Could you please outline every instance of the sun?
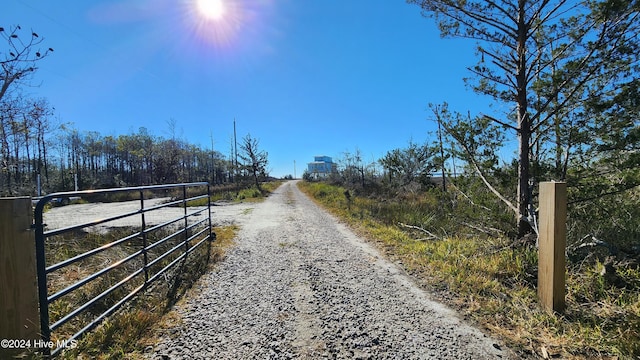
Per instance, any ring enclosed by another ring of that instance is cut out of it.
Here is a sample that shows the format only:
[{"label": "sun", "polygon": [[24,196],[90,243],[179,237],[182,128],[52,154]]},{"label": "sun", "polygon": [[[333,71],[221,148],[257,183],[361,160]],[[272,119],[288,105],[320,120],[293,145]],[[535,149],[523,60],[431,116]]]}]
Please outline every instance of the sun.
[{"label": "sun", "polygon": [[223,0],[197,0],[197,7],[200,14],[207,19],[212,20],[218,20],[222,19],[226,12],[225,5]]},{"label": "sun", "polygon": [[[246,36],[246,32],[256,28],[255,20],[260,12],[255,9],[262,9],[254,4],[273,1],[274,0],[256,0],[252,1],[240,0],[171,0],[181,2],[183,7],[184,20],[197,39],[208,45],[212,45],[217,49],[228,48],[237,43],[240,37]],[[253,4],[251,6],[247,6],[247,3]]]}]

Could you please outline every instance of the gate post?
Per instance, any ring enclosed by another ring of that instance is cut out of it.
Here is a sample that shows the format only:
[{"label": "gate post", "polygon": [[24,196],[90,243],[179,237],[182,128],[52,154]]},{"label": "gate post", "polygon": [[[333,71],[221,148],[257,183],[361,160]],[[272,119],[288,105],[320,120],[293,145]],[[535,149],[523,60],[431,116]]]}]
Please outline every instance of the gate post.
[{"label": "gate post", "polygon": [[[17,197],[15,198],[0,198],[0,339],[13,340],[32,340],[40,339],[40,324],[38,308],[38,295],[36,271],[35,236],[31,228],[33,216],[32,201],[30,197]],[[0,353],[5,352],[12,349],[0,349]]]},{"label": "gate post", "polygon": [[566,262],[565,257],[566,237],[567,197],[566,182],[541,182],[540,186],[539,207],[540,220],[538,272],[538,295],[543,308],[561,313],[565,307],[565,274]]}]

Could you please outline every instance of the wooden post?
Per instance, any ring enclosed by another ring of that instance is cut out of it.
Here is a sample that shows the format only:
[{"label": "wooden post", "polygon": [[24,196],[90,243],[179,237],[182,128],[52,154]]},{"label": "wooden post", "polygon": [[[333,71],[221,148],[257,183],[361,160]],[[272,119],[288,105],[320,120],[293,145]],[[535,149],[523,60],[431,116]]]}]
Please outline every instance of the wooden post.
[{"label": "wooden post", "polygon": [[566,238],[567,196],[566,182],[542,182],[540,186],[539,213],[540,215],[538,287],[538,295],[543,308],[561,313],[565,307],[565,273],[566,264],[565,260]]},{"label": "wooden post", "polygon": [[[36,269],[35,238],[34,232],[31,228],[33,213],[31,197],[19,197],[17,198],[0,198],[0,339],[15,340],[33,340],[40,339],[40,334]],[[12,349],[0,349],[0,353],[6,353]]]}]

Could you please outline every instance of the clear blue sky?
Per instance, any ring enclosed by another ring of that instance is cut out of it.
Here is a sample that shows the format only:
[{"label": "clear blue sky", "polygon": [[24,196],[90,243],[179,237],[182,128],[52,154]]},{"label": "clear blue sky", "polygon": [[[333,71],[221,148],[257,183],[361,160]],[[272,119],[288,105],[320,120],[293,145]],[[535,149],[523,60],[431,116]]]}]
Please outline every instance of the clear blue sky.
[{"label": "clear blue sky", "polygon": [[427,104],[447,101],[453,110],[476,112],[486,108],[485,101],[466,88],[462,79],[469,75],[465,67],[475,64],[474,43],[466,40],[441,39],[434,20],[422,17],[419,8],[399,0],[221,0],[225,12],[207,18],[199,10],[196,0],[43,1],[39,0],[4,0],[0,15],[0,26],[21,25],[23,29],[32,29],[45,39],[43,45],[56,51],[40,63],[32,83],[40,85],[26,90],[33,96],[48,98],[61,122],[71,122],[80,131],[91,130],[106,135],[127,134],[145,126],[153,135],[169,137],[167,121],[175,118],[177,134],[189,142],[210,148],[212,133],[215,148],[228,155],[235,118],[239,138],[249,133],[260,140],[260,147],[269,153],[269,168],[274,176],[293,174],[296,160],[296,175],[300,176],[315,154],[340,158],[345,151],[360,150],[367,162],[378,159],[391,149],[407,146],[408,141],[423,142],[434,127]]}]

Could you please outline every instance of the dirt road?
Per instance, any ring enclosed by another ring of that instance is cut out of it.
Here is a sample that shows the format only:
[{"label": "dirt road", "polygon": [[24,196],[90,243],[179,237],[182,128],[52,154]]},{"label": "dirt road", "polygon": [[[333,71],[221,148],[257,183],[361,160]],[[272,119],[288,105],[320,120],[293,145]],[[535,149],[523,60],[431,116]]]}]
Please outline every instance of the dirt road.
[{"label": "dirt road", "polygon": [[508,352],[494,340],[460,320],[455,313],[431,299],[401,270],[308,199],[292,181],[286,183],[264,202],[238,212],[236,220],[241,227],[236,245],[216,270],[205,275],[198,284],[197,294],[181,303],[176,310],[181,322],[159,332],[160,341],[145,354],[151,359],[255,359],[314,359],[318,358],[363,359],[483,359],[510,358]]}]

